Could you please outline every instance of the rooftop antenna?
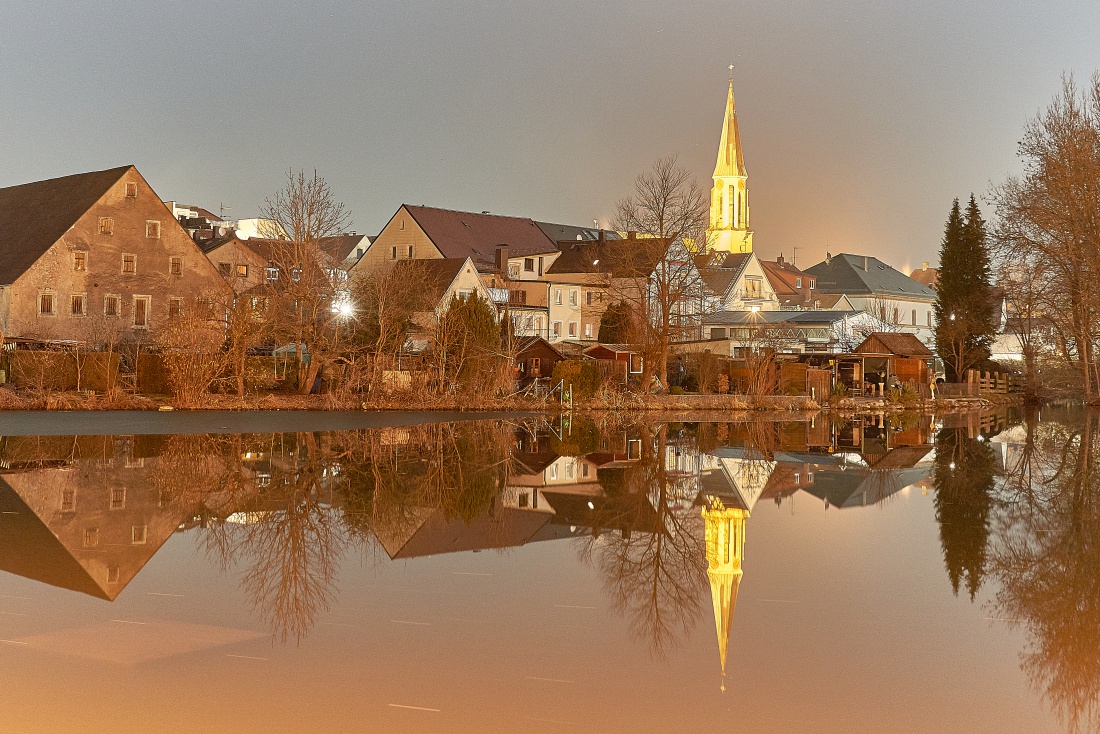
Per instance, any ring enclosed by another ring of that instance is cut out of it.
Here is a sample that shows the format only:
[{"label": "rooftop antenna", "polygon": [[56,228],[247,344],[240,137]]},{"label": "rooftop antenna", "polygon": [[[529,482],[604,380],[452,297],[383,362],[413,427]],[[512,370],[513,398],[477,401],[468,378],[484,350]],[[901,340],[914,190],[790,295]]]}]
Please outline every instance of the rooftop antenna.
[{"label": "rooftop antenna", "polygon": [[735,65],[731,63],[728,67],[729,69],[729,80],[732,85],[733,77],[733,71],[735,67]]},{"label": "rooftop antenna", "polygon": [[791,264],[797,267],[797,253],[800,248],[796,246],[797,247],[793,247],[793,252],[792,257]]},{"label": "rooftop antenna", "polygon": [[231,211],[231,207],[226,206],[224,203],[220,203],[219,210],[219,216],[223,221],[225,218],[225,214],[227,211]]}]

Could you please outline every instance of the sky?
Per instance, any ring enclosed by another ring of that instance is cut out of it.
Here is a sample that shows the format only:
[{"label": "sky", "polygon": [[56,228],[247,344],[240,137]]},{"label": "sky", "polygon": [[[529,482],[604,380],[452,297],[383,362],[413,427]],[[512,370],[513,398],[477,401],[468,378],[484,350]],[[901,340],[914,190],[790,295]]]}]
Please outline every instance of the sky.
[{"label": "sky", "polygon": [[403,202],[576,224],[609,223],[617,200],[631,192],[635,177],[661,156],[674,155],[709,190],[718,144],[731,62],[750,191],[755,248],[762,257],[784,256],[807,268],[832,251],[875,255],[904,270],[935,260],[952,198],[979,195],[1021,168],[1015,150],[1026,121],[1051,102],[1066,72],[1084,82],[1100,65],[1100,15],[1093,0],[1018,1],[705,0],[700,2],[406,0],[382,3],[365,0],[191,0],[5,1],[0,4],[0,187],[134,163],[162,198],[199,205],[232,218],[252,217],[292,169],[317,169],[351,212],[353,230],[375,235]]}]

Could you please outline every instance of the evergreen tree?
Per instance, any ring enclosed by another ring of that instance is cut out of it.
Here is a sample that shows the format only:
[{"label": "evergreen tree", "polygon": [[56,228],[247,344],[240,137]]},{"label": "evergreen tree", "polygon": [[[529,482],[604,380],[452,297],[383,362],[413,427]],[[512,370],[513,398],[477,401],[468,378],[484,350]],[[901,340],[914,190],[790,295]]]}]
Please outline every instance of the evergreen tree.
[{"label": "evergreen tree", "polygon": [[987,358],[996,328],[995,305],[990,281],[991,267],[984,220],[972,193],[964,217],[957,199],[953,202],[940,251],[940,270],[937,282],[937,300],[934,307],[937,323],[935,334],[937,351],[944,362],[948,381],[955,382],[963,380],[968,369],[976,368]]}]

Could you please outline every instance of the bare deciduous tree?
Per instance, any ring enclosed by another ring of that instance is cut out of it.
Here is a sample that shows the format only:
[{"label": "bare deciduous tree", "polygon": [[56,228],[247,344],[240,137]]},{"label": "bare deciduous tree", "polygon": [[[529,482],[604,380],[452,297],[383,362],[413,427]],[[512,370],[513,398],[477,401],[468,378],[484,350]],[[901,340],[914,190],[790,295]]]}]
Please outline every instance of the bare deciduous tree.
[{"label": "bare deciduous tree", "polygon": [[1010,177],[992,192],[998,212],[994,238],[1001,264],[1014,264],[1020,276],[1032,282],[1031,289],[1043,297],[1040,309],[1054,333],[1056,351],[1066,363],[1074,366],[1081,376],[1086,397],[1090,402],[1097,397],[1100,380],[1096,364],[1095,346],[1100,335],[1100,74],[1093,77],[1086,91],[1080,92],[1072,77],[1064,78],[1061,92],[1046,110],[1028,123],[1018,151],[1025,164],[1023,174]]},{"label": "bare deciduous tree", "polygon": [[310,176],[304,171],[290,171],[282,188],[266,201],[260,216],[267,221],[268,255],[273,267],[278,269],[277,278],[268,281],[270,316],[278,333],[296,345],[299,368],[299,392],[308,393],[326,361],[330,359],[347,315],[339,300],[343,278],[322,247],[324,239],[343,233],[349,222],[349,215],[343,204],[337,201],[328,184],[315,170]]}]

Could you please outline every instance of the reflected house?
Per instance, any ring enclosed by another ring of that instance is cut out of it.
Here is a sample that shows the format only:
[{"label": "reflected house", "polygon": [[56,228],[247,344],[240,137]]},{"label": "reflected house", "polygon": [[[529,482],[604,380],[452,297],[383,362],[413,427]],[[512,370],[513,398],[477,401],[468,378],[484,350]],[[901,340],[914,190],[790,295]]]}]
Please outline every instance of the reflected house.
[{"label": "reflected house", "polygon": [[[34,452],[40,459],[20,465],[9,458],[25,449],[13,443],[42,443],[38,438],[16,439],[4,438],[5,467],[0,472],[0,507],[4,513],[0,522],[0,570],[107,600],[114,600],[186,518],[179,510],[161,505],[160,494],[150,480],[150,460],[134,456],[131,437],[91,437],[77,440],[87,449],[92,442],[103,442],[100,459],[71,458],[65,461],[50,457],[51,448],[39,445]],[[68,442],[71,457],[80,455],[72,437],[63,437],[54,443]]]},{"label": "reflected house", "polygon": [[929,446],[894,448],[883,454],[838,454],[831,457],[815,457],[815,461],[812,484],[801,488],[823,501],[826,509],[832,506],[843,508],[867,506],[879,503],[903,489],[918,483],[927,478],[932,470],[931,461],[926,460],[931,450]]}]

